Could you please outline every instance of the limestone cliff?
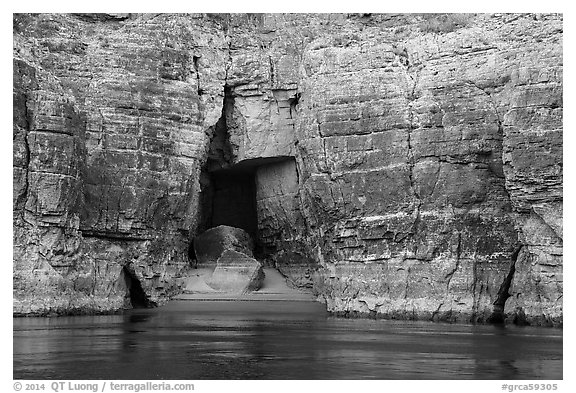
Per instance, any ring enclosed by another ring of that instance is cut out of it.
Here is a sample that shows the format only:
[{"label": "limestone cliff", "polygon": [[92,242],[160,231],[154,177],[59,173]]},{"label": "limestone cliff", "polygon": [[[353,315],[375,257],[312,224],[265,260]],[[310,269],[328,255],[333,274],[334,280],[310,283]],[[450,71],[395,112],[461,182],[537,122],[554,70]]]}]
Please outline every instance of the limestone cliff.
[{"label": "limestone cliff", "polygon": [[489,319],[560,325],[562,319],[562,16],[534,14],[446,15],[307,14],[177,15],[163,14],[14,15],[14,313],[19,314],[107,312],[140,303],[159,304],[180,291],[179,280],[190,269],[191,239],[206,229],[223,224],[243,228],[256,239],[256,257],[278,267],[295,286],[312,287],[330,311],[340,314],[457,321],[485,321]]}]

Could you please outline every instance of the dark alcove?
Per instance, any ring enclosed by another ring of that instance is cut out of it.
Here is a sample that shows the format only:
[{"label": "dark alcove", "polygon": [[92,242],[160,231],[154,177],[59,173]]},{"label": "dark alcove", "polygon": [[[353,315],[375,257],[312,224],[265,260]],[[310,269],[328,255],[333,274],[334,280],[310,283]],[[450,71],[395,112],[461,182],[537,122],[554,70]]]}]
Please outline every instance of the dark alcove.
[{"label": "dark alcove", "polygon": [[[294,158],[286,156],[259,158],[246,160],[226,168],[203,172],[201,180],[202,189],[201,196],[201,221],[198,229],[198,233],[220,225],[227,225],[243,229],[251,235],[255,242],[256,252],[260,253],[261,245],[258,211],[258,176],[263,169],[276,167],[281,163],[294,163]],[[260,189],[267,187],[260,178]],[[279,178],[278,182],[285,182],[285,179]],[[268,188],[274,188],[271,183]]]},{"label": "dark alcove", "polygon": [[227,225],[243,229],[249,233],[253,238],[256,238],[257,230],[256,195],[254,172],[229,169],[216,171],[211,174],[212,193],[212,197],[208,227],[214,227],[220,225]]},{"label": "dark alcove", "polygon": [[130,302],[133,308],[146,308],[154,306],[153,302],[150,302],[143,289],[140,282],[130,270],[127,266],[123,266],[123,275],[130,299]]}]

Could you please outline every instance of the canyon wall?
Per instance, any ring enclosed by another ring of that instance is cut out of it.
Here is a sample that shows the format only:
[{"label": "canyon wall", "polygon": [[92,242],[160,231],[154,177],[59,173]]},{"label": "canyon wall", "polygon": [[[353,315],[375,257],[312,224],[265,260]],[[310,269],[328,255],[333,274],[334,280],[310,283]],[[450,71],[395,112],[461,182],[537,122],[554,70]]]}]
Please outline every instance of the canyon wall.
[{"label": "canyon wall", "polygon": [[339,315],[482,322],[488,320],[549,325],[562,325],[562,15],[529,14],[451,15],[301,14],[177,15],[161,14],[14,15],[14,314],[107,312],[135,305],[139,295],[146,305],[161,304],[180,290],[180,280],[194,264],[190,240],[205,229],[221,224],[243,227],[256,238],[257,257],[278,268],[294,286],[312,288],[330,311]]}]

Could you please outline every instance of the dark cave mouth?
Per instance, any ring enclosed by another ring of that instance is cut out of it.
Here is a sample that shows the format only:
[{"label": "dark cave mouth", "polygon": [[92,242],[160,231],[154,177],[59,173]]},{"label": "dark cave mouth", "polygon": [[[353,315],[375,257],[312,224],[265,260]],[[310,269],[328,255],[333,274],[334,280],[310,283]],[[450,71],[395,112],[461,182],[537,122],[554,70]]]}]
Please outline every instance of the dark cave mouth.
[{"label": "dark cave mouth", "polygon": [[140,280],[136,277],[134,272],[130,270],[127,266],[124,266],[122,271],[124,279],[125,284],[127,289],[127,297],[129,297],[131,306],[136,309],[141,308],[149,308],[157,306],[154,302],[150,301],[148,297],[142,287]]},{"label": "dark cave mouth", "polygon": [[[293,156],[278,156],[276,157],[256,158],[242,161],[237,164],[224,168],[204,172],[201,181],[202,188],[200,200],[201,208],[201,218],[198,233],[220,225],[225,225],[239,228],[245,230],[254,240],[256,255],[263,258],[267,256],[260,238],[262,230],[258,215],[259,197],[266,185],[261,174],[271,172],[275,168],[288,166],[293,169],[294,176],[296,176],[296,162]],[[280,177],[277,181],[284,181]]]}]

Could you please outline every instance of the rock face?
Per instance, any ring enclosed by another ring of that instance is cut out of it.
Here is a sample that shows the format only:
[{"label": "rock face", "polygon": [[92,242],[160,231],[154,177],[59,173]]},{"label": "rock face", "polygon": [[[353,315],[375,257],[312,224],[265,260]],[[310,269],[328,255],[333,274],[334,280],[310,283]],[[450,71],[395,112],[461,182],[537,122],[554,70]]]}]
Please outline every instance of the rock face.
[{"label": "rock face", "polygon": [[[124,15],[109,15],[96,18],[91,15],[15,15],[14,24],[14,312],[20,314],[109,311],[129,306],[131,281],[139,283],[151,303],[161,303],[179,290],[175,280],[189,265],[188,255],[189,229],[195,226],[201,161],[209,137],[205,130],[217,121],[221,110],[226,58],[224,32],[213,23],[197,23],[195,16],[139,16],[136,23]],[[201,62],[208,63],[200,71],[196,69]]]},{"label": "rock face", "polygon": [[255,239],[255,256],[276,266],[296,286],[312,287],[331,313],[455,321],[503,320],[548,325],[562,324],[562,46],[562,15],[534,14],[422,15],[330,14],[156,15],[118,14],[14,15],[14,313],[29,314],[111,311],[134,304],[139,286],[146,304],[159,304],[180,290],[177,283],[189,267],[189,243],[196,235],[221,224],[242,228]]}]

